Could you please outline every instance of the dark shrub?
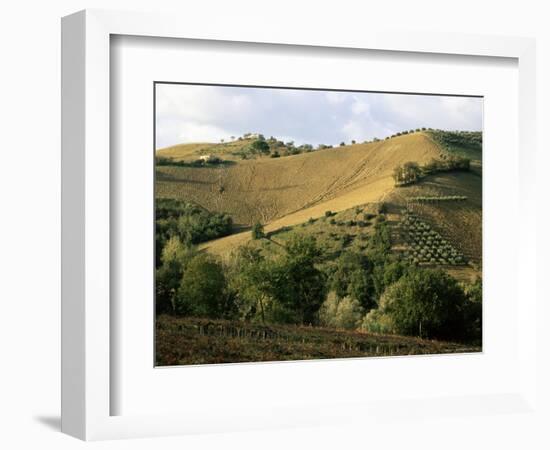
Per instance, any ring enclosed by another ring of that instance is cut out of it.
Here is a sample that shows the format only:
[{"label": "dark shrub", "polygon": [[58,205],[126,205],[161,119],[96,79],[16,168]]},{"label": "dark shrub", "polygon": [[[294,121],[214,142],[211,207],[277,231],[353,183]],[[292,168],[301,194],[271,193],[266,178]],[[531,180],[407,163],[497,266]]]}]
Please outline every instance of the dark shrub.
[{"label": "dark shrub", "polygon": [[202,317],[219,318],[223,317],[225,308],[225,295],[226,283],[223,269],[221,265],[209,255],[205,254],[199,254],[191,260],[184,271],[178,291],[175,304],[177,313],[184,315],[189,315],[197,317]]},{"label": "dark shrub", "polygon": [[462,340],[468,337],[467,332],[466,313],[468,305],[468,300],[462,289],[456,280],[441,270],[417,270],[408,272],[386,290],[381,306],[382,312],[390,318],[394,325],[396,333],[400,334],[447,340]]},{"label": "dark shrub", "polygon": [[261,239],[265,237],[264,228],[262,224],[258,222],[256,222],[253,226],[251,231],[252,235],[252,239],[256,240]]},{"label": "dark shrub", "polygon": [[377,206],[377,210],[378,214],[383,214],[387,213],[388,209],[387,204],[383,202],[379,202]]}]

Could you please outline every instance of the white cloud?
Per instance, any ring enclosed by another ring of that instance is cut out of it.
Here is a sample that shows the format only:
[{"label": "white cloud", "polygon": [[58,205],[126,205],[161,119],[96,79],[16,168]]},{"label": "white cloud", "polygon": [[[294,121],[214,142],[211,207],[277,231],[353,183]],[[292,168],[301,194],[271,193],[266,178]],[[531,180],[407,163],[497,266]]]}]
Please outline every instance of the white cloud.
[{"label": "white cloud", "polygon": [[217,142],[221,139],[225,139],[228,140],[232,133],[214,125],[192,122],[187,122],[179,127],[179,138],[181,142]]},{"label": "white cloud", "polygon": [[353,103],[351,108],[353,113],[358,115],[359,114],[366,113],[370,112],[370,106],[367,102],[359,100],[360,99],[355,99]]},{"label": "white cloud", "polygon": [[346,99],[346,93],[345,93],[330,91],[325,94],[327,100],[329,104],[338,104],[343,103]]},{"label": "white cloud", "polygon": [[157,84],[156,140],[158,148],[183,142],[209,141],[213,142],[250,132],[258,132],[281,139],[316,145],[320,143],[336,145],[343,140],[347,142],[353,139],[359,142],[376,137],[382,138],[396,132],[425,126],[434,128],[480,130],[482,125],[482,99],[477,98],[416,95],[299,90],[163,84]]}]

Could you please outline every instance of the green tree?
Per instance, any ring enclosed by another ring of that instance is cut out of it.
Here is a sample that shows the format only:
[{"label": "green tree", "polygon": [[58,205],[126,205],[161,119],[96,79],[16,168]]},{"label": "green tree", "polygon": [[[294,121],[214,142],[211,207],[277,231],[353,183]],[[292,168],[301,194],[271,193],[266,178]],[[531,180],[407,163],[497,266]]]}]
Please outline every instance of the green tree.
[{"label": "green tree", "polygon": [[478,277],[475,282],[467,286],[465,292],[468,299],[466,307],[466,320],[468,327],[468,334],[470,339],[475,342],[481,344],[482,336],[482,281],[480,277]]},{"label": "green tree", "polygon": [[288,242],[286,246],[286,254],[281,261],[282,267],[281,275],[284,276],[285,289],[277,294],[282,305],[296,312],[300,322],[304,324],[312,324],[316,322],[318,311],[325,297],[326,291],[326,275],[315,266],[321,260],[322,252],[313,236],[305,235],[295,235]]},{"label": "green tree", "polygon": [[389,228],[386,222],[382,221],[378,221],[375,225],[375,233],[371,237],[369,244],[369,252],[377,259],[382,263],[386,260],[388,256],[391,249],[391,233]]},{"label": "green tree", "polygon": [[320,308],[319,315],[321,325],[334,328],[356,329],[360,324],[364,314],[364,310],[358,301],[350,297],[339,298],[333,290],[328,294],[327,298]]},{"label": "green tree", "polygon": [[377,205],[377,210],[378,214],[384,214],[388,212],[388,207],[387,203],[383,202],[379,202]]},{"label": "green tree", "polygon": [[286,310],[278,300],[286,290],[283,266],[276,261],[266,259],[258,249],[245,246],[240,248],[233,256],[230,280],[230,287],[235,293],[241,318],[247,320],[259,320],[263,323],[270,322],[296,322],[291,316],[291,312]]},{"label": "green tree", "polygon": [[162,250],[161,255],[161,266],[156,270],[155,291],[155,304],[157,313],[174,313],[176,309],[176,297],[183,273],[188,263],[196,254],[195,250],[182,244],[178,237],[174,236],[167,241]]},{"label": "green tree", "polygon": [[176,298],[176,311],[180,314],[201,317],[221,318],[228,309],[226,291],[226,282],[222,265],[210,255],[204,254],[198,254],[188,263],[186,269],[183,274]]},{"label": "green tree", "polygon": [[415,181],[420,177],[422,172],[421,171],[419,164],[415,162],[406,162],[403,166],[405,175],[405,179],[407,182],[411,182]]},{"label": "green tree", "polygon": [[252,235],[252,239],[256,240],[264,238],[265,236],[264,228],[262,224],[258,222],[256,222],[253,226],[251,231]]},{"label": "green tree", "polygon": [[181,242],[187,246],[230,234],[232,230],[233,225],[231,217],[223,213],[212,213],[198,206],[191,203],[172,199],[157,199],[155,211],[156,219],[156,228],[155,232],[156,244],[156,267],[159,267],[161,263],[162,251],[168,240],[172,237],[177,236]]},{"label": "green tree", "polygon": [[349,251],[341,254],[336,263],[336,267],[331,277],[330,282],[331,287],[339,298],[343,298],[347,296],[358,301],[361,306],[367,310],[369,310],[376,306],[372,276],[373,265],[366,255]]},{"label": "green tree", "polygon": [[384,258],[383,260],[379,259],[377,264],[374,265],[372,277],[373,282],[374,298],[379,299],[387,287],[396,282],[409,270],[410,266],[408,263],[402,261],[398,261],[388,258]]},{"label": "green tree", "polygon": [[169,238],[162,250],[161,255],[161,260],[162,264],[169,264],[174,262],[179,264],[183,264],[188,258],[189,252],[189,247],[183,245],[178,236],[173,236]]},{"label": "green tree", "polygon": [[313,236],[293,236],[284,246],[285,254],[279,257],[270,259],[264,257],[259,249],[241,247],[233,257],[231,266],[230,285],[236,296],[239,309],[242,319],[259,320],[263,322],[312,324],[317,322],[319,309],[325,297],[326,276],[316,267],[322,255]]},{"label": "green tree", "polygon": [[264,140],[266,139],[256,139],[250,146],[251,152],[254,153],[264,154],[268,154],[270,149],[269,144]]},{"label": "green tree", "polygon": [[178,264],[168,263],[156,269],[155,290],[155,309],[157,314],[173,314],[175,311],[175,301],[176,295],[182,275],[182,269]]},{"label": "green tree", "polygon": [[380,301],[380,313],[388,318],[396,333],[421,337],[451,340],[462,340],[467,337],[467,328],[465,312],[468,300],[462,289],[456,280],[441,270],[426,270],[418,269],[409,271],[395,283],[386,289]]},{"label": "green tree", "polygon": [[416,182],[422,174],[422,170],[419,165],[415,162],[407,162],[401,166],[395,167],[393,173],[393,177],[396,184],[407,184]]}]

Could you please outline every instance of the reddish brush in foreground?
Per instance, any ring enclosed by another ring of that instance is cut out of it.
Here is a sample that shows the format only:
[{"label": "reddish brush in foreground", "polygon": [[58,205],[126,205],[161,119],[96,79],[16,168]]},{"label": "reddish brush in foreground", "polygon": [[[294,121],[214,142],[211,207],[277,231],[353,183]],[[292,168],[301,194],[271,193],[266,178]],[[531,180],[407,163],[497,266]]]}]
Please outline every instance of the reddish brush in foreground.
[{"label": "reddish brush in foreground", "polygon": [[156,323],[156,366],[269,361],[300,360],[355,357],[394,356],[451,353],[462,353],[481,352],[480,347],[428,340],[411,337],[380,335],[324,328],[287,325],[272,325],[266,326],[235,321],[183,318],[160,315]]}]

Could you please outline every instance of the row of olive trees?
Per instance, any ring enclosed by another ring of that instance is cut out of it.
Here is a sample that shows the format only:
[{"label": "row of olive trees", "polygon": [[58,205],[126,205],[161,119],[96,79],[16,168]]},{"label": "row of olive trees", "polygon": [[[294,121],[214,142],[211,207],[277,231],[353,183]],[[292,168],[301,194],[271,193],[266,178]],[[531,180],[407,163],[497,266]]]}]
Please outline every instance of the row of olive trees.
[{"label": "row of olive trees", "polygon": [[[272,137],[266,139],[261,134],[257,138],[241,150],[234,152],[234,154],[244,159],[257,156],[266,156],[268,155],[273,158],[289,156],[315,151],[314,147],[310,144],[297,145],[292,141],[284,142]],[[332,145],[319,144],[317,150],[332,148]]]},{"label": "row of olive trees", "polygon": [[453,202],[464,201],[468,199],[468,196],[454,195],[448,195],[444,196],[417,196],[407,199],[411,202],[422,203],[428,203],[449,202]]},{"label": "row of olive trees", "polygon": [[451,131],[434,129],[430,129],[429,132],[430,136],[441,146],[447,150],[452,152],[453,150],[466,148],[481,151],[482,149],[482,131]]}]

